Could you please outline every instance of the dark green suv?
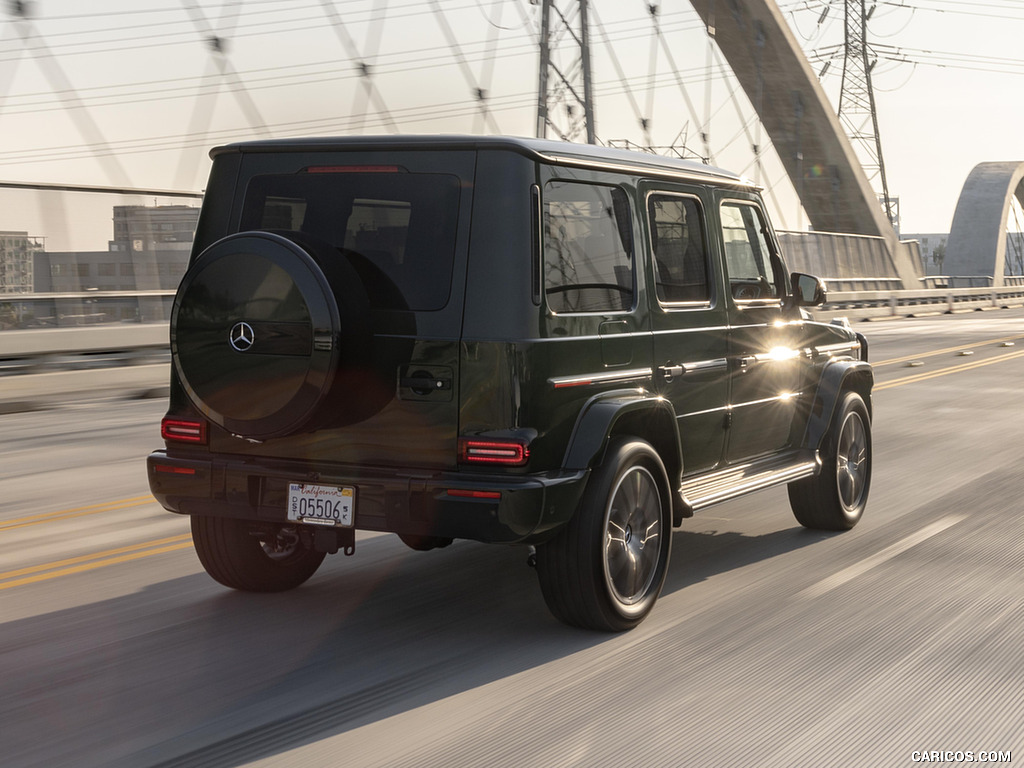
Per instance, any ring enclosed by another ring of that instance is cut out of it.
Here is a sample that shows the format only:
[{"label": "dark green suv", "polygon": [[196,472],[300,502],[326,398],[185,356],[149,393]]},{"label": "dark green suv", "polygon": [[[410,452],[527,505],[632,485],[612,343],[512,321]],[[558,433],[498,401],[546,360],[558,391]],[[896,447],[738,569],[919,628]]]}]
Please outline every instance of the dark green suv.
[{"label": "dark green suv", "polygon": [[803,307],[822,304],[825,290],[818,278],[788,273],[756,187],[734,175],[694,163],[592,146],[513,138],[432,136],[248,142],[216,149],[189,269],[176,295],[171,324],[171,399],[161,432],[167,447],[148,456],[152,493],[170,511],[190,515],[196,551],[210,576],[236,590],[269,591],[295,588],[313,574],[327,553],[355,551],[355,530],[391,531],[418,551],[444,546],[456,538],[531,546],[545,601],[559,620],[604,631],[633,628],[652,609],[666,576],[673,528],[700,508],[786,482],[796,519],[809,528],[850,529],[862,515],[870,484],[871,373],[865,340],[844,324],[813,323]]}]

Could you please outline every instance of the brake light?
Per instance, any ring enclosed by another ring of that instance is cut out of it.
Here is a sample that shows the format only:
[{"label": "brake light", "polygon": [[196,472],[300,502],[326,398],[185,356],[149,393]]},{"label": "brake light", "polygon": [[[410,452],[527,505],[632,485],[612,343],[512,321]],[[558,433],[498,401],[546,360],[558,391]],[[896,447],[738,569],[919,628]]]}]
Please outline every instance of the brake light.
[{"label": "brake light", "polygon": [[512,466],[521,466],[527,463],[529,456],[529,450],[526,444],[514,441],[504,441],[470,438],[459,438],[459,461],[463,463]]},{"label": "brake light", "polygon": [[399,166],[389,165],[352,165],[350,166],[316,166],[306,168],[306,172],[311,173],[397,173],[402,170]]},{"label": "brake light", "polygon": [[199,420],[191,420],[164,418],[161,423],[161,435],[163,440],[196,444],[205,444],[207,439],[206,422]]},{"label": "brake light", "polygon": [[447,489],[446,493],[450,496],[460,498],[500,500],[501,496],[501,492],[495,491],[472,490],[466,489]]},{"label": "brake light", "polygon": [[197,473],[196,469],[185,467],[154,464],[153,468],[156,473],[187,475],[195,476]]}]

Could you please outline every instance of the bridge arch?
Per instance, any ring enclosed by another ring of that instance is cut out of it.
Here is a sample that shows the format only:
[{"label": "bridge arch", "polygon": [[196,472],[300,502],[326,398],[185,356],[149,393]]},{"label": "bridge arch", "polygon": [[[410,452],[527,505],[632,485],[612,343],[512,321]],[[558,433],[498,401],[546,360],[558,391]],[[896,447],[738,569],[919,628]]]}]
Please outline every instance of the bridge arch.
[{"label": "bridge arch", "polygon": [[794,186],[814,231],[866,235],[883,239],[888,264],[884,274],[870,277],[899,277],[904,288],[916,287],[923,270],[911,246],[901,243],[877,199],[853,147],[777,4],[768,0],[690,0],[727,61],[770,137],[773,145]]},{"label": "bridge arch", "polygon": [[1024,161],[1004,162],[987,162],[978,164],[967,177],[955,210],[948,241],[944,272],[958,276],[992,276],[994,286],[1004,285],[1006,245],[1006,225],[1014,196],[1024,206]]}]

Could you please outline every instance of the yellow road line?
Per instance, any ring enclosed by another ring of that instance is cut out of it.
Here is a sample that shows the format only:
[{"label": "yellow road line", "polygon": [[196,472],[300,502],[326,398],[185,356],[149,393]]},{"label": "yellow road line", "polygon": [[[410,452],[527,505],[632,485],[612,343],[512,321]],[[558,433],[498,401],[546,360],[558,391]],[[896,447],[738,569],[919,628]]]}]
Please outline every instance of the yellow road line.
[{"label": "yellow road line", "polygon": [[20,576],[77,564],[91,560],[95,560],[167,544],[178,543],[191,540],[189,533],[174,536],[133,545],[71,558],[5,572],[0,572],[0,581]]},{"label": "yellow road line", "polygon": [[993,358],[975,361],[934,371],[926,372],[875,385],[873,390],[877,391],[904,385],[985,366],[1002,362],[1024,356],[1024,351],[1019,351],[1014,353],[1003,355]]},{"label": "yellow road line", "polygon": [[192,546],[190,534],[180,535],[77,557],[0,573],[0,590],[42,581],[140,559],[154,555],[188,548]]},{"label": "yellow road line", "polygon": [[155,499],[151,496],[141,496],[121,500],[58,511],[8,520],[0,522],[0,531],[40,524],[57,520],[65,519],[135,507],[150,503],[155,503]]},{"label": "yellow road line", "polygon": [[1024,339],[1024,334],[995,339],[993,339],[961,345],[923,353],[906,356],[878,362],[872,362],[872,367],[876,368],[899,363],[917,360],[924,358],[948,354],[966,349]]},{"label": "yellow road line", "polygon": [[[184,534],[143,543],[0,573],[0,590],[21,586],[132,561],[158,554],[186,549],[192,546],[190,534]],[[151,496],[141,496],[116,501],[14,519],[0,523],[0,531],[64,519],[139,506],[155,501]],[[878,391],[977,368],[1017,358],[1024,357],[1024,350],[1009,354],[918,374],[875,385],[874,390]],[[872,364],[877,367],[924,357],[930,357],[976,347],[1024,338],[1024,334],[1005,338],[969,344]]]}]

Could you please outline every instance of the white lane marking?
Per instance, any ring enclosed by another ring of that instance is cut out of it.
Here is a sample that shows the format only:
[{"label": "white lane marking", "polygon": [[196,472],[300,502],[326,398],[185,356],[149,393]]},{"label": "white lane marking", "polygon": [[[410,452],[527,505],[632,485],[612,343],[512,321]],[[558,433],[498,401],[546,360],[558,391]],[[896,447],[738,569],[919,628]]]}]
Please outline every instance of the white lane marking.
[{"label": "white lane marking", "polygon": [[913,547],[966,519],[967,515],[950,515],[914,533],[871,556],[816,583],[797,594],[797,599],[809,599],[820,596],[844,584]]}]

